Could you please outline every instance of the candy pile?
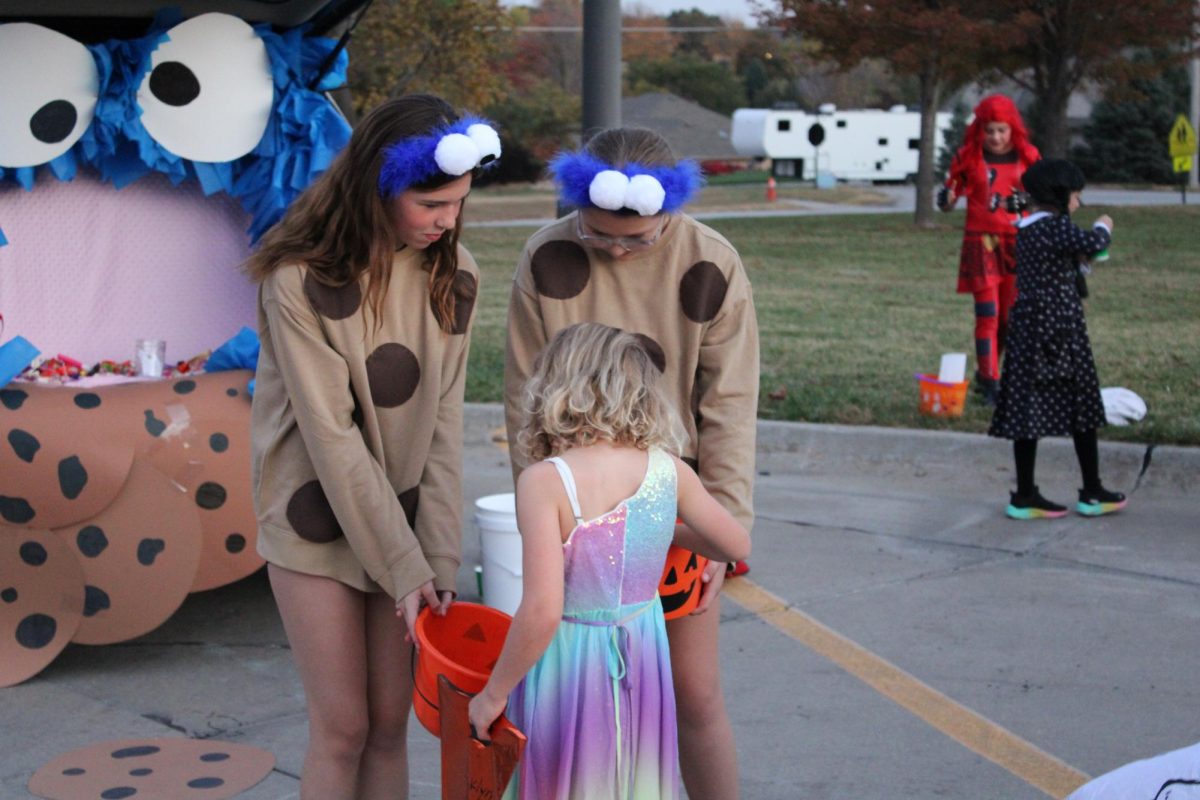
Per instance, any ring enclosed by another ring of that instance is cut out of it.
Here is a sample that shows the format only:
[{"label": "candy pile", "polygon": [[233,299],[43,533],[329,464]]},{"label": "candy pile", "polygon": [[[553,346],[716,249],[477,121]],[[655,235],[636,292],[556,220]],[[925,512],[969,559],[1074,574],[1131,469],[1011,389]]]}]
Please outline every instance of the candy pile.
[{"label": "candy pile", "polygon": [[[79,361],[62,354],[56,356],[36,359],[16,378],[27,382],[50,383],[64,383],[96,375],[109,375],[136,376],[137,372],[133,362],[129,360],[118,362],[111,360],[103,360],[86,369]],[[210,354],[206,352],[184,361],[164,367],[163,377],[168,378],[176,375],[193,374],[202,372]]]}]

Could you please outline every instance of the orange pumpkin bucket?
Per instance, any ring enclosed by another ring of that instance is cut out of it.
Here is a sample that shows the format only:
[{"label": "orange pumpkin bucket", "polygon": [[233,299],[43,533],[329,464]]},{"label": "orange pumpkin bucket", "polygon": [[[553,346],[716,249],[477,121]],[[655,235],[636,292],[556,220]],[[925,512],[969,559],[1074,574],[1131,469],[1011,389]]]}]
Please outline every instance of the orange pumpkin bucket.
[{"label": "orange pumpkin bucket", "polygon": [[942,382],[934,376],[918,373],[914,375],[919,385],[919,412],[930,416],[953,417],[962,416],[969,381],[953,382]]},{"label": "orange pumpkin bucket", "polygon": [[701,577],[709,560],[691,551],[672,545],[668,552],[659,588],[665,618],[669,620],[684,616],[695,610],[699,603],[702,585]]},{"label": "orange pumpkin bucket", "polygon": [[438,676],[443,675],[464,692],[475,694],[483,689],[499,656],[512,619],[509,615],[490,607],[468,602],[454,602],[444,617],[434,615],[427,606],[420,613],[414,628],[416,641],[419,646],[415,657],[413,706],[418,719],[431,734],[440,737],[440,717],[438,707]]}]

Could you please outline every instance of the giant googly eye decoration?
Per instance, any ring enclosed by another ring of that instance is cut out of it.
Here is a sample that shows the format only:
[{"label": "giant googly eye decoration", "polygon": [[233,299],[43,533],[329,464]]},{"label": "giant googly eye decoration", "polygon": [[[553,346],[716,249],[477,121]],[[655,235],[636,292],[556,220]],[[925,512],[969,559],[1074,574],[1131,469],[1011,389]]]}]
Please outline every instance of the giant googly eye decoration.
[{"label": "giant googly eye decoration", "polygon": [[137,99],[146,131],[168,151],[182,158],[202,162],[228,162],[245,155],[255,149],[266,128],[273,103],[274,91],[267,49],[250,25],[234,16],[210,12],[188,20],[168,30],[166,39],[151,53],[151,69],[138,88]]},{"label": "giant googly eye decoration", "polygon": [[97,100],[99,80],[95,60],[84,45],[62,34],[35,24],[18,22],[0,25],[0,167],[10,168],[29,167],[46,163],[68,151],[91,124]]}]

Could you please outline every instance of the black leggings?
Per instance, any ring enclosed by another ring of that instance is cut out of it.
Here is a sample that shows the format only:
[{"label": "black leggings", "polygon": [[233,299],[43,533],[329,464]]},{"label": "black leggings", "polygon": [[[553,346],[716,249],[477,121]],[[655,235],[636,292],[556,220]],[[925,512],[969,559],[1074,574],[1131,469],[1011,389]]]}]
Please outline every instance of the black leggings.
[{"label": "black leggings", "polygon": [[[1100,488],[1098,461],[1098,443],[1095,428],[1073,432],[1073,441],[1083,480],[1084,490],[1092,490]],[[1033,439],[1014,440],[1013,447],[1017,477],[1017,495],[1030,496],[1035,490],[1034,476],[1038,439]]]}]

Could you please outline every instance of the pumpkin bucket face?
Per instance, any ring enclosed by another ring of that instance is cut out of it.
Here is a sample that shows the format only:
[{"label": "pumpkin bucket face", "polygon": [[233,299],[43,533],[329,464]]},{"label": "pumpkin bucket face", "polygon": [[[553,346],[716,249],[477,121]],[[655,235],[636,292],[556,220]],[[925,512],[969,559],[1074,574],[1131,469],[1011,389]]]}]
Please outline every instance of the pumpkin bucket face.
[{"label": "pumpkin bucket face", "polygon": [[702,583],[700,579],[709,560],[687,550],[673,545],[669,549],[659,588],[665,619],[675,619],[691,613],[699,604]]}]

